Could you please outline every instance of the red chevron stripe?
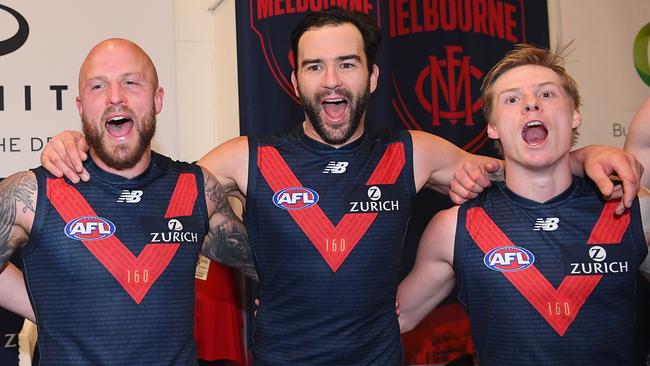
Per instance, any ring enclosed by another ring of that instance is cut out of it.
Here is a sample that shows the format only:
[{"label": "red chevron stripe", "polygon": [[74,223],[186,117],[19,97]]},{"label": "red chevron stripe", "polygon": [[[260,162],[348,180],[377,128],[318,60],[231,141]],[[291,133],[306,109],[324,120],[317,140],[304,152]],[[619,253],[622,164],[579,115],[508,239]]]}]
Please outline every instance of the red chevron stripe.
[{"label": "red chevron stripe", "polygon": [[[597,275],[567,276],[556,290],[538,269],[533,265],[523,270],[515,272],[501,272],[517,289],[560,336],[562,336],[575,319],[583,304],[593,291],[603,276]],[[488,216],[482,208],[472,208],[467,211],[467,229],[471,237],[485,254],[495,248],[503,246],[515,246],[510,240],[496,225]],[[560,310],[558,315],[557,306]]]},{"label": "red chevron stripe", "polygon": [[587,244],[616,244],[620,243],[625,232],[626,231],[631,219],[629,210],[626,210],[623,215],[616,215],[615,210],[620,200],[610,200],[605,204],[600,216],[591,234]]},{"label": "red chevron stripe", "polygon": [[[82,240],[83,244],[112,275],[138,305],[142,301],[151,287],[170,263],[178,249],[180,244],[176,243],[164,244],[147,244],[137,258],[115,235],[99,240]],[[70,222],[78,217],[87,216],[98,216],[85,199],[76,189],[69,185],[61,178],[47,180],[47,197],[65,222]],[[166,217],[190,216],[197,194],[196,182],[193,175],[188,173],[183,173],[179,178],[176,187],[169,204]],[[191,205],[180,201],[190,200]],[[136,274],[139,279],[135,281]]]},{"label": "red chevron stripe", "polygon": [[[286,210],[309,239],[333,271],[336,272],[375,220],[377,213],[349,213],[344,215],[336,226],[333,223],[317,204],[300,210]],[[258,150],[258,166],[264,178],[274,192],[289,188],[303,186],[277,150],[270,146],[260,146]],[[367,183],[368,185],[381,184],[394,184],[403,169],[405,161],[404,147],[402,143],[394,143],[388,147]]]}]

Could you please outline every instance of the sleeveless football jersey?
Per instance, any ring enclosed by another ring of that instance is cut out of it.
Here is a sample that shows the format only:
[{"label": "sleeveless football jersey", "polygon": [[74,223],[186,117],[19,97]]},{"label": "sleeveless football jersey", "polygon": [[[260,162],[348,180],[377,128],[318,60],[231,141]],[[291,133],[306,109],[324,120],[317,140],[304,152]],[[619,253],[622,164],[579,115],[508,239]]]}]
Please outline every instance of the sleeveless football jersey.
[{"label": "sleeveless football jersey", "polygon": [[407,132],[365,133],[363,137],[338,149],[306,137],[300,125],[282,134],[249,139],[250,159],[245,221],[253,249],[261,285],[260,304],[256,317],[253,350],[256,366],[273,365],[401,365],[403,359],[395,307],[395,300],[403,239],[416,191],[413,178],[411,137]]},{"label": "sleeveless football jersey", "polygon": [[515,194],[500,181],[476,199],[465,204],[459,210],[454,259],[454,268],[459,289],[459,297],[469,313],[473,337],[481,366],[514,365],[538,365],[569,366],[584,365],[621,366],[633,364],[635,281],[638,266],[647,253],[640,217],[638,201],[622,217],[614,214],[617,202],[604,202],[592,184],[581,178],[574,178],[571,186],[563,193],[544,203],[537,203]]},{"label": "sleeveless football jersey", "polygon": [[38,320],[40,365],[196,365],[196,352],[193,337],[194,278],[197,257],[208,226],[201,168],[185,163],[176,162],[153,152],[149,167],[143,175],[130,179],[104,172],[91,161],[84,164],[92,177],[90,182],[72,185],[51,176],[42,168],[35,169],[38,185],[38,200],[30,240],[23,250],[24,270],[30,297]]}]

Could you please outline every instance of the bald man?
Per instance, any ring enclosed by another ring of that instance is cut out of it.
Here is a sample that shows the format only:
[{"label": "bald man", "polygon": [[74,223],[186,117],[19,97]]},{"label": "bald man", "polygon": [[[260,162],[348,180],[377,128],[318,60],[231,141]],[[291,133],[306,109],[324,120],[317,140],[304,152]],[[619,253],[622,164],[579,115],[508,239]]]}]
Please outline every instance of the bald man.
[{"label": "bald man", "polygon": [[[93,180],[72,187],[66,180],[53,177],[41,167],[12,175],[0,183],[0,269],[4,269],[15,248],[22,247],[25,277],[39,326],[40,365],[196,365],[196,352],[193,337],[194,271],[199,251],[211,258],[240,269],[254,277],[247,236],[242,224],[232,212],[221,187],[212,174],[195,165],[174,161],[151,150],[151,140],[155,132],[156,116],[162,109],[164,90],[159,86],[155,67],[145,52],[132,42],[122,39],[110,39],[100,43],[92,49],[82,64],[79,75],[79,95],[76,102],[90,150],[90,158],[84,163],[86,169],[93,172]],[[11,266],[0,278],[0,289],[23,286]],[[15,296],[12,309],[25,309],[25,297]],[[13,300],[4,297],[2,304]]]}]

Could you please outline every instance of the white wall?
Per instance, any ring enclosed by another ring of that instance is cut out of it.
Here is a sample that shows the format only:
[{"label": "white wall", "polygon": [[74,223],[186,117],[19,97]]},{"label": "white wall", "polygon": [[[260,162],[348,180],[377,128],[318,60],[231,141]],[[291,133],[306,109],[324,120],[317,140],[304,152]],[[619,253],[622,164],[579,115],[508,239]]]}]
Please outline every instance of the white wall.
[{"label": "white wall", "polygon": [[235,20],[235,0],[175,0],[176,16],[176,42],[177,84],[179,160],[195,161],[221,142],[239,135],[238,95]]},{"label": "white wall", "polygon": [[561,44],[574,40],[575,49],[567,59],[567,69],[579,85],[582,100],[583,124],[580,128],[579,147],[588,144],[606,144],[622,147],[625,137],[624,133],[634,113],[650,95],[650,87],[643,82],[636,72],[633,62],[633,42],[640,29],[650,22],[650,0],[628,0],[622,1],[600,0],[548,0],[549,8],[549,19],[552,45]]}]

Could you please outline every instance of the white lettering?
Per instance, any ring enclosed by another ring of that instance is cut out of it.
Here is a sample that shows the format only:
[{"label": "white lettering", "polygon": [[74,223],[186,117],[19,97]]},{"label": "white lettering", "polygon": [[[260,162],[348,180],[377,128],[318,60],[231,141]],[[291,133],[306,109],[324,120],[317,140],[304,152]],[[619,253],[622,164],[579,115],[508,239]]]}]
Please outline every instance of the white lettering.
[{"label": "white lettering", "polygon": [[373,201],[369,202],[363,201],[350,201],[350,208],[349,212],[371,212],[394,211],[399,211],[399,201]]},{"label": "white lettering", "polygon": [[7,348],[14,348],[18,346],[17,340],[18,342],[17,334],[5,334],[6,341],[4,347]]},{"label": "white lettering", "polygon": [[627,262],[595,263],[592,262],[588,263],[570,263],[571,269],[570,274],[597,274],[620,273],[627,273],[629,270],[629,263]]}]

